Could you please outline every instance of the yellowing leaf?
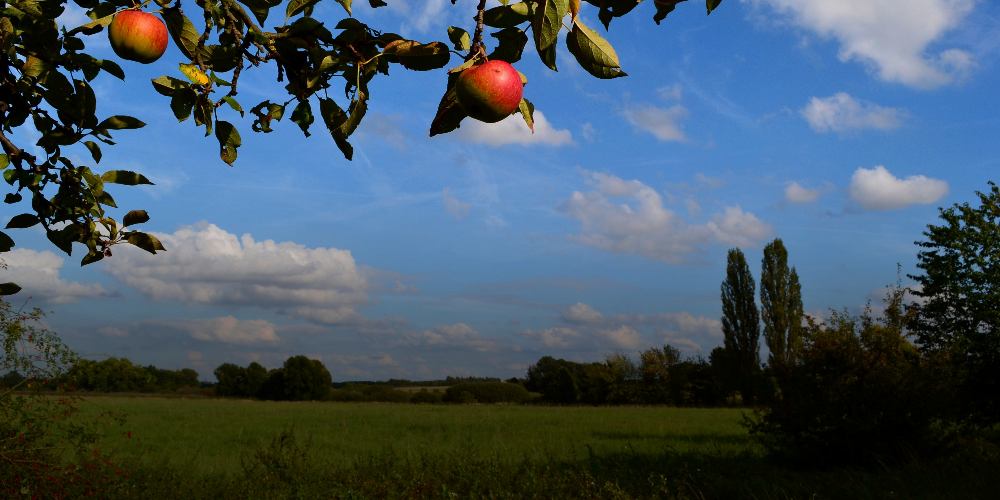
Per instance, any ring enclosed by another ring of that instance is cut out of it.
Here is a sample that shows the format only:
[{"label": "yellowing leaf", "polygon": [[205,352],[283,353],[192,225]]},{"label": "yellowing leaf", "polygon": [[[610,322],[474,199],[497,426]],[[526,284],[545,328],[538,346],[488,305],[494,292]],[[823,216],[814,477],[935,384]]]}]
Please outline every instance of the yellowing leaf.
[{"label": "yellowing leaf", "polygon": [[192,82],[199,85],[207,85],[210,81],[210,77],[197,66],[193,64],[180,63],[179,66],[182,73]]}]

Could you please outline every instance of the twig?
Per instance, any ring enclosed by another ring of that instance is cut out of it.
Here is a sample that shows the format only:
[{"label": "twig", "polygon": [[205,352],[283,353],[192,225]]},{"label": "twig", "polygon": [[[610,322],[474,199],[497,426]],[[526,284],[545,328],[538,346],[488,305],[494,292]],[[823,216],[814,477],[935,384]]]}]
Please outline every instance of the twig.
[{"label": "twig", "polygon": [[469,53],[466,58],[467,61],[477,56],[481,53],[485,56],[485,50],[482,45],[482,35],[484,28],[484,14],[486,7],[486,0],[480,0],[477,14],[475,18],[476,22],[476,27],[471,47]]}]

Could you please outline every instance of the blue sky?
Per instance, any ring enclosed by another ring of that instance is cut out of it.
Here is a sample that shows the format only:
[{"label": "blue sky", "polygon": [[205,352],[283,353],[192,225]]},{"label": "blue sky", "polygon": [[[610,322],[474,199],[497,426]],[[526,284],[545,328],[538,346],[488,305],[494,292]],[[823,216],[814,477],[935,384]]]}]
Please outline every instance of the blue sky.
[{"label": "blue sky", "polygon": [[[9,278],[26,288],[15,298],[53,311],[47,323],[83,354],[122,356],[163,367],[194,367],[206,380],[222,361],[278,366],[289,355],[304,354],[322,360],[337,380],[442,377],[448,375],[520,376],[543,354],[590,362],[617,348],[631,353],[665,343],[702,355],[721,343],[719,290],[728,247],[741,247],[758,276],[762,245],[780,236],[801,278],[806,311],[819,315],[829,308],[860,308],[896,279],[896,264],[913,273],[920,232],[937,219],[938,207],[972,200],[1000,168],[1000,5],[976,0],[728,0],[708,18],[699,2],[684,2],[658,27],[649,1],[605,31],[629,77],[598,81],[583,71],[560,44],[557,73],[545,68],[530,50],[516,67],[530,79],[524,95],[536,105],[536,134],[514,119],[489,126],[467,120],[456,133],[429,138],[427,131],[445,84],[445,71],[410,72],[398,67],[372,85],[369,114],[354,137],[355,160],[348,163],[321,129],[306,139],[295,125],[283,120],[272,134],[255,134],[234,112],[221,116],[239,126],[244,144],[232,169],[218,160],[218,142],[188,121],[179,124],[147,80],[165,74],[180,77],[176,47],[150,67],[123,61],[125,83],[104,75],[95,80],[102,115],[130,114],[150,124],[142,130],[119,133],[96,170],[127,169],[144,173],[157,186],[112,191],[123,210],[146,208],[152,217],[145,229],[157,234],[169,251],[156,256],[116,246],[115,257],[85,268],[52,247],[38,230],[12,230],[19,249],[5,255]],[[450,24],[470,29],[475,1],[389,1],[390,8],[354,7],[358,19],[419,40],[444,40]],[[238,98],[245,108],[284,95],[272,68],[243,72]],[[86,41],[95,57],[114,57],[102,32]],[[314,16],[334,21],[344,14],[335,2],[324,2]],[[69,27],[84,23],[82,11],[72,10],[60,20]],[[596,9],[584,4],[582,22],[597,29]],[[26,145],[32,134],[24,129],[14,135]],[[24,210],[5,206],[5,219]],[[82,163],[93,163],[80,147]]]}]

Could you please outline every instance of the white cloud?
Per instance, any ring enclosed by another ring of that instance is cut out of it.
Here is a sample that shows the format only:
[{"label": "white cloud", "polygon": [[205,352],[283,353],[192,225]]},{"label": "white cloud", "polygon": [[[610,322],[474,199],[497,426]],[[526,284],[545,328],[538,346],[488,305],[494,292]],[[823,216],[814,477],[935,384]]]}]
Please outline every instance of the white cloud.
[{"label": "white cloud", "polygon": [[534,122],[534,134],[519,114],[510,116],[499,122],[490,124],[471,119],[465,120],[462,127],[456,132],[457,137],[471,142],[482,143],[495,147],[511,144],[528,146],[537,144],[553,146],[561,146],[574,144],[571,132],[564,129],[560,130],[553,127],[541,111],[535,110],[533,114]]},{"label": "white cloud", "polygon": [[848,193],[853,202],[868,210],[887,210],[903,208],[913,204],[928,204],[936,202],[949,192],[948,182],[942,180],[929,178],[922,175],[909,176],[904,179],[900,179],[894,176],[883,166],[877,166],[872,169],[859,168],[853,175]]},{"label": "white cloud", "polygon": [[123,329],[109,326],[110,327],[103,327],[98,329],[97,332],[103,335],[111,337],[125,337],[129,336],[129,332]]},{"label": "white cloud", "polygon": [[637,350],[647,345],[647,343],[639,332],[630,326],[622,325],[617,328],[611,329],[604,329],[598,330],[599,335],[606,339],[613,347],[628,350]]},{"label": "white cloud", "polygon": [[702,348],[691,337],[708,337],[713,344],[722,337],[721,323],[718,319],[693,315],[688,312],[641,315],[632,313],[606,316],[581,302],[561,313],[561,319],[574,326],[557,326],[540,330],[524,330],[516,332],[521,337],[549,348],[588,350],[624,349],[634,351],[652,345],[643,333],[651,330],[656,335],[689,351],[697,351]]},{"label": "white cloud", "polygon": [[525,330],[517,332],[523,338],[537,342],[547,347],[554,348],[570,348],[574,346],[578,340],[582,339],[583,335],[574,329],[566,327],[555,327],[537,331],[531,330]]},{"label": "white cloud", "polygon": [[897,129],[910,114],[906,109],[898,108],[883,107],[867,101],[861,101],[844,92],[840,92],[828,98],[813,97],[809,103],[799,113],[806,119],[814,131],[824,133],[832,131],[837,132],[845,132],[853,130],[870,128],[884,130]]},{"label": "white cloud", "polygon": [[788,18],[794,24],[812,31],[825,38],[835,38],[840,44],[839,58],[843,63],[852,60],[862,62],[877,74],[880,79],[919,88],[934,88],[963,78],[974,65],[972,54],[952,47],[936,54],[928,53],[928,46],[942,38],[945,33],[957,27],[972,10],[977,0],[743,0],[759,5],[768,5]]},{"label": "white cloud", "polygon": [[282,340],[275,334],[275,325],[265,320],[240,320],[231,316],[217,318],[182,320],[154,320],[143,322],[142,325],[155,325],[183,331],[196,340],[242,345],[267,344],[273,344]]},{"label": "white cloud", "polygon": [[401,344],[428,347],[447,347],[469,349],[481,352],[491,352],[499,350],[499,344],[482,336],[464,323],[457,323],[453,325],[438,325],[433,327],[433,331],[429,330],[405,333]]},{"label": "white cloud", "polygon": [[581,302],[579,302],[566,310],[560,312],[562,319],[569,323],[576,324],[597,323],[603,321],[603,316],[600,312],[595,310],[588,305]]},{"label": "white cloud", "polygon": [[[704,224],[688,224],[674,212],[666,209],[659,193],[637,180],[626,181],[612,175],[583,171],[588,181],[595,189],[585,193],[575,191],[560,209],[583,224],[581,234],[568,236],[570,240],[616,253],[633,253],[670,263],[684,262],[684,255],[700,251],[699,246],[714,243],[729,245],[750,246],[772,234],[773,230],[770,225],[761,221],[753,213],[745,212],[738,206],[726,207],[722,213],[714,214],[711,221]],[[625,198],[625,203],[617,202],[617,198]]]},{"label": "white cloud", "polygon": [[213,225],[203,222],[193,226],[184,227],[172,234],[156,234],[168,251],[153,256],[135,248],[124,248],[111,259],[106,260],[105,269],[118,279],[152,300],[173,300],[188,304],[243,306],[274,310],[294,318],[301,318],[323,324],[357,323],[364,320],[353,308],[368,303],[366,291],[368,284],[365,274],[356,264],[350,251],[333,248],[310,248],[291,242],[276,243],[272,240],[257,242],[248,233],[239,238]]},{"label": "white cloud", "polygon": [[791,203],[810,203],[816,201],[824,193],[819,189],[811,188],[805,188],[793,181],[784,189],[784,200],[785,200]]},{"label": "white cloud", "polygon": [[649,132],[662,141],[672,141],[683,142],[689,140],[684,132],[684,125],[680,122],[689,116],[688,110],[679,104],[667,108],[663,108],[648,104],[627,107],[623,113],[627,120],[635,127]]},{"label": "white cloud", "polygon": [[450,187],[445,187],[442,192],[442,200],[445,210],[456,219],[461,219],[468,215],[471,208],[471,203],[463,202],[450,194]]},{"label": "white cloud", "polygon": [[100,284],[82,284],[78,282],[70,282],[60,277],[60,272],[65,260],[51,251],[36,251],[28,249],[15,249],[0,256],[9,268],[5,271],[0,270],[2,280],[16,283],[23,288],[19,296],[29,296],[53,303],[74,303],[83,298],[97,298],[110,296],[109,292]]}]

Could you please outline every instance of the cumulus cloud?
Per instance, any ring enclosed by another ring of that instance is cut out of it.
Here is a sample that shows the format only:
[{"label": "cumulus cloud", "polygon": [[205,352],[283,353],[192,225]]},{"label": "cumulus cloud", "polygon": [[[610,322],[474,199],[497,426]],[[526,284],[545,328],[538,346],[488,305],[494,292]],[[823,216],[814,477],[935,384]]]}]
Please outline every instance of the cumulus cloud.
[{"label": "cumulus cloud", "polygon": [[532,145],[564,146],[574,144],[570,130],[554,128],[541,111],[536,110],[533,114],[534,122],[534,132],[529,128],[520,115],[512,115],[499,122],[490,124],[474,120],[466,120],[462,127],[456,132],[457,137],[470,142],[481,143],[496,147],[511,144],[527,146]]},{"label": "cumulus cloud", "polygon": [[203,221],[195,226],[184,227],[172,234],[155,234],[169,251],[154,256],[137,249],[125,248],[112,259],[106,260],[105,269],[119,280],[152,300],[172,300],[188,304],[242,306],[273,310],[286,315],[323,324],[349,324],[364,321],[354,308],[368,302],[366,291],[368,284],[365,274],[356,264],[350,251],[333,248],[309,248],[293,242],[256,241],[248,234],[239,237]]},{"label": "cumulus cloud", "polygon": [[579,302],[569,308],[560,312],[562,320],[574,324],[578,324],[597,323],[603,321],[603,316],[600,312],[595,310],[588,305],[581,302]]},{"label": "cumulus cloud", "polygon": [[649,104],[643,104],[628,107],[623,112],[626,119],[635,127],[650,133],[662,141],[672,141],[683,142],[688,140],[684,130],[684,126],[681,122],[689,116],[688,110],[679,103],[669,108],[664,108]]},{"label": "cumulus cloud", "polygon": [[2,255],[2,259],[8,266],[7,271],[1,271],[4,282],[10,281],[18,284],[23,290],[20,295],[34,297],[50,303],[74,303],[83,298],[99,298],[111,295],[101,284],[84,284],[69,281],[60,277],[60,272],[65,260],[51,251],[36,251],[28,249],[15,249]]},{"label": "cumulus cloud", "polygon": [[714,214],[709,222],[702,224],[688,224],[674,212],[666,209],[661,196],[657,191],[637,180],[626,181],[613,175],[584,171],[587,181],[595,189],[585,193],[576,191],[560,208],[563,212],[582,223],[582,233],[568,236],[573,241],[616,253],[633,253],[670,263],[679,263],[685,261],[684,255],[700,251],[699,246],[714,243],[728,245],[751,246],[773,234],[772,226],[760,220],[753,214],[744,211],[738,206],[726,207],[723,212]]},{"label": "cumulus cloud", "polygon": [[405,332],[399,344],[426,347],[445,347],[472,350],[483,352],[493,352],[499,350],[499,344],[495,341],[487,339],[464,323],[457,323],[453,325],[435,325],[432,330],[426,330],[418,332]]},{"label": "cumulus cloud", "polygon": [[442,193],[442,201],[445,209],[450,215],[456,219],[461,219],[468,215],[471,208],[471,203],[463,202],[450,194],[450,187],[445,187]]},{"label": "cumulus cloud", "polygon": [[275,334],[275,325],[265,320],[240,320],[232,316],[225,316],[216,318],[180,320],[152,320],[141,323],[144,325],[153,325],[183,331],[196,340],[242,345],[269,344],[274,344],[282,340]]},{"label": "cumulus cloud", "polygon": [[814,32],[823,38],[835,38],[840,44],[839,59],[843,62],[859,60],[885,81],[897,82],[917,88],[934,88],[962,79],[975,64],[971,53],[951,47],[936,54],[928,53],[928,46],[959,25],[972,10],[977,0],[837,0],[745,0],[757,5],[768,5],[796,25]]},{"label": "cumulus cloud", "polygon": [[793,203],[810,203],[816,201],[824,193],[819,189],[802,187],[801,185],[793,181],[784,189],[784,200]]},{"label": "cumulus cloud", "polygon": [[561,319],[573,326],[559,326],[538,330],[523,330],[516,332],[521,337],[549,348],[593,350],[621,349],[635,351],[656,344],[646,339],[649,332],[687,351],[698,351],[702,347],[691,338],[706,337],[711,342],[716,342],[722,337],[721,323],[718,319],[694,315],[688,312],[643,315],[631,313],[607,316],[583,303],[578,303],[568,309],[560,312]]},{"label": "cumulus cloud", "polygon": [[868,128],[886,130],[898,128],[909,115],[907,109],[885,107],[866,101],[859,100],[846,93],[841,92],[826,98],[813,97],[807,105],[800,110],[800,114],[804,117],[814,131],[822,133],[831,132],[843,132]]},{"label": "cumulus cloud", "polygon": [[894,176],[883,166],[877,166],[872,169],[859,168],[853,175],[848,193],[853,202],[868,210],[884,210],[901,209],[913,204],[930,204],[936,202],[949,193],[949,187],[947,181],[929,178],[922,175],[909,176],[904,179],[900,179]]}]

